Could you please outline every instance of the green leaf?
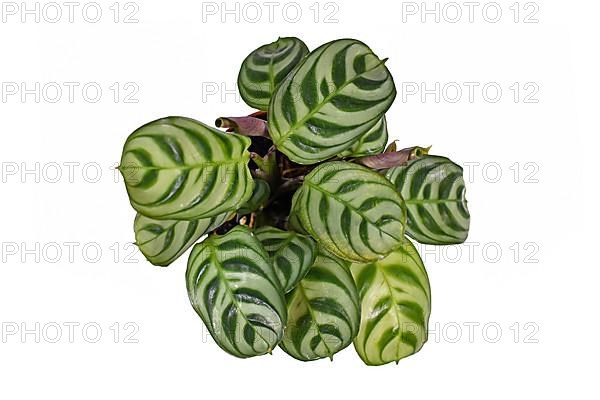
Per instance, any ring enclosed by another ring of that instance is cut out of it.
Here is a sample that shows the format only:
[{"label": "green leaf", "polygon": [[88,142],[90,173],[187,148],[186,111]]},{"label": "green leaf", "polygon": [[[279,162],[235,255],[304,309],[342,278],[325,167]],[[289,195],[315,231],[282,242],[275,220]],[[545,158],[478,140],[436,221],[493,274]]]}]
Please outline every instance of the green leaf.
[{"label": "green leaf", "polygon": [[254,187],[252,195],[249,200],[248,200],[238,209],[237,214],[242,215],[249,214],[261,208],[269,198],[270,194],[270,189],[269,184],[265,181],[261,179],[254,179]]},{"label": "green leaf", "polygon": [[162,266],[166,266],[172,263],[204,234],[215,229],[224,223],[233,213],[227,212],[214,217],[189,221],[177,220],[157,220],[137,213],[134,223],[134,227],[136,242],[140,250],[147,260],[155,265]]},{"label": "green leaf", "polygon": [[364,167],[349,162],[329,162],[320,165],[307,175],[302,186],[296,193],[292,201],[292,220],[297,223],[325,248],[336,255],[351,261],[360,262],[375,260],[384,256],[400,245],[404,238],[405,210],[402,198],[391,184],[383,176]]},{"label": "green leaf", "polygon": [[262,110],[267,110],[272,94],[277,86],[303,58],[307,55],[309,51],[305,44],[300,39],[293,37],[286,37],[269,44],[261,46],[249,54],[243,62],[238,77],[238,86],[242,99],[250,106]]},{"label": "green leaf", "polygon": [[408,235],[421,243],[430,244],[456,244],[464,242],[468,236],[470,217],[465,196],[466,192],[462,168],[446,158],[437,156],[426,156],[408,163],[406,166],[395,167],[387,171],[386,176],[396,187],[405,200],[408,214],[406,231]]},{"label": "green leaf", "polygon": [[327,357],[332,358],[334,354],[348,346],[358,333],[360,317],[359,299],[355,284],[348,268],[348,263],[320,248],[316,261],[306,276],[291,293],[286,296],[288,311],[288,321],[283,340],[279,346],[294,358],[305,361],[313,360]]},{"label": "green leaf", "polygon": [[186,274],[187,290],[192,306],[207,326],[209,331],[219,346],[232,355],[243,358],[269,353],[281,340],[287,316],[284,296],[268,255],[260,243],[246,226],[237,226],[223,236],[212,235],[203,242],[195,245],[189,259]]},{"label": "green leaf", "polygon": [[363,135],[379,122],[394,100],[396,92],[392,77],[384,64],[385,60],[381,60],[364,44],[354,39],[342,39],[325,44],[309,54],[288,77],[283,80],[276,90],[268,109],[269,132],[276,147],[293,161],[302,164],[313,164],[339,154],[353,145],[357,139]]},{"label": "green leaf", "polygon": [[239,135],[224,133],[191,119],[182,117],[168,117],[147,124],[138,129],[129,136],[125,144],[119,169],[123,176],[132,207],[140,213],[156,219],[190,220],[215,216],[228,211],[234,211],[252,195],[253,181],[248,167],[250,139]]},{"label": "green leaf", "polygon": [[285,231],[269,226],[264,226],[255,230],[255,234],[271,257],[275,271],[277,275],[285,293],[291,291],[306,274],[314,262],[316,255],[316,244],[310,237],[298,234],[297,232]]},{"label": "green leaf", "polygon": [[406,240],[403,246],[399,248],[383,259],[369,263],[352,265],[351,270],[359,292],[361,301],[361,318],[359,334],[354,341],[355,349],[363,361],[368,365],[381,365],[407,357],[419,351],[427,339],[428,323],[431,305],[431,297],[428,276],[417,251],[410,241]]},{"label": "green leaf", "polygon": [[340,157],[354,157],[363,156],[382,153],[384,150],[388,140],[387,122],[384,116],[368,131],[359,138],[357,142],[353,144],[350,148],[340,153]]}]

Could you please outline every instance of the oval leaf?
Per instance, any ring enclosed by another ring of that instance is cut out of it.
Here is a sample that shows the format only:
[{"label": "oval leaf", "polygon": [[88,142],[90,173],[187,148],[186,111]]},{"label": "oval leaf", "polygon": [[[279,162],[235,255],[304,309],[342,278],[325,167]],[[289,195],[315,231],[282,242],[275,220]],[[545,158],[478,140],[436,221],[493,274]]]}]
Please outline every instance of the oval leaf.
[{"label": "oval leaf", "polygon": [[437,156],[426,156],[409,163],[405,166],[395,167],[387,171],[386,176],[396,187],[403,197],[406,203],[408,213],[406,230],[408,235],[421,243],[430,244],[455,244],[462,243],[467,239],[470,222],[470,217],[465,196],[466,192],[462,168],[446,158]]},{"label": "oval leaf", "polygon": [[342,152],[352,146],[357,139],[371,129],[381,118],[393,102],[396,92],[392,77],[384,64],[385,60],[381,60],[364,44],[354,39],[342,39],[325,44],[308,55],[302,62],[277,88],[270,103],[268,113],[269,131],[277,148],[293,161],[302,164],[311,164],[324,160]]},{"label": "oval leaf", "polygon": [[309,51],[305,44],[300,39],[293,37],[288,37],[284,38],[280,38],[275,42],[260,47],[249,54],[243,62],[238,77],[238,86],[242,99],[250,106],[262,110],[267,110],[272,94],[277,86],[303,58],[307,55]]},{"label": "oval leaf", "polygon": [[304,229],[324,247],[336,255],[351,261],[362,262],[378,259],[399,246],[404,239],[405,210],[402,198],[391,184],[383,176],[364,167],[349,162],[329,162],[318,166],[307,175],[302,186],[294,196],[292,204],[294,216]]},{"label": "oval leaf", "polygon": [[368,131],[359,138],[357,142],[352,145],[351,147],[340,154],[341,157],[354,157],[363,156],[382,153],[384,150],[388,140],[387,122],[384,116]]},{"label": "oval leaf", "polygon": [[134,223],[134,227],[136,243],[142,253],[148,261],[155,265],[162,266],[167,266],[173,262],[203,235],[208,232],[215,229],[224,223],[232,214],[231,211],[214,217],[207,218],[189,221],[175,220],[157,220],[137,213]]},{"label": "oval leaf", "polygon": [[236,134],[226,134],[192,119],[180,117],[168,117],[150,123],[139,128],[129,136],[125,144],[119,169],[123,176],[131,204],[138,212],[156,219],[196,219],[214,216],[236,209],[252,195],[253,181],[248,167],[250,139]]},{"label": "oval leaf", "polygon": [[363,361],[369,365],[381,365],[407,357],[419,351],[427,339],[428,322],[430,313],[430,288],[427,274],[417,251],[407,239],[405,244],[383,259],[365,264],[353,264],[351,269],[361,300],[361,318],[359,334],[354,341],[355,349]]},{"label": "oval leaf", "polygon": [[257,210],[262,207],[269,198],[270,194],[270,189],[269,184],[265,181],[261,179],[254,179],[254,187],[252,195],[249,200],[244,203],[238,210],[237,213],[241,215],[249,214]]},{"label": "oval leaf", "polygon": [[195,245],[189,259],[186,277],[188,294],[192,305],[206,325],[209,331],[219,346],[232,355],[243,358],[269,353],[281,340],[286,320],[286,310],[284,296],[270,261],[268,255],[260,243],[245,226],[238,226],[222,236],[212,235],[203,242]]},{"label": "oval leaf", "polygon": [[294,358],[305,361],[313,360],[327,357],[332,358],[334,354],[347,347],[358,333],[360,314],[358,294],[348,267],[348,263],[319,248],[319,254],[314,264],[306,276],[291,293],[286,296],[288,311],[288,321],[283,339],[280,347]]},{"label": "oval leaf", "polygon": [[285,231],[269,226],[264,226],[255,230],[255,234],[270,256],[276,273],[285,293],[293,289],[306,274],[314,262],[316,255],[316,244],[310,237],[298,234],[297,232]]}]

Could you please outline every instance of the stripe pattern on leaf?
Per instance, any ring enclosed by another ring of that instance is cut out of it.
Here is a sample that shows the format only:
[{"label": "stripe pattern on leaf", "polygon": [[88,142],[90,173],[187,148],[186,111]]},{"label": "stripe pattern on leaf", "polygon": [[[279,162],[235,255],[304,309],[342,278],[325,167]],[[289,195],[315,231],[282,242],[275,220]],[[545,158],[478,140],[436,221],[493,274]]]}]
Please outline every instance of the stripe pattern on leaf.
[{"label": "stripe pattern on leaf", "polygon": [[192,119],[180,117],[168,117],[150,123],[139,128],[128,137],[124,147],[120,166],[132,207],[141,214],[158,219],[190,220],[215,216],[228,211],[233,211],[252,195],[253,181],[248,167],[250,139],[236,134],[226,134]]},{"label": "stripe pattern on leaf", "polygon": [[363,156],[382,153],[384,150],[388,140],[387,122],[384,116],[367,132],[360,137],[351,147],[340,154],[341,157],[354,157]]},{"label": "stripe pattern on leaf", "polygon": [[404,239],[403,234],[406,215],[403,200],[393,186],[383,176],[364,167],[351,163],[339,161],[321,164],[307,175],[302,186],[295,194],[293,200],[293,216],[308,233],[321,245],[336,255],[351,261],[362,262],[378,259],[399,246]]},{"label": "stripe pattern on leaf", "polygon": [[255,234],[266,250],[269,254],[273,263],[273,266],[285,293],[291,291],[306,274],[315,261],[316,253],[316,243],[309,237],[290,231],[285,231],[269,226],[264,226],[255,230]]},{"label": "stripe pattern on leaf", "polygon": [[306,276],[293,291],[286,296],[288,311],[288,321],[284,336],[280,347],[294,358],[305,361],[313,360],[327,357],[332,358],[334,354],[347,347],[358,333],[360,318],[360,310],[358,294],[348,267],[348,263],[320,248],[319,254],[314,264]]},{"label": "stripe pattern on leaf", "polygon": [[212,336],[221,348],[235,356],[243,358],[269,353],[281,340],[286,322],[286,309],[284,296],[268,256],[261,244],[245,226],[238,226],[222,236],[212,235],[203,242],[195,245],[189,259],[186,275],[187,289],[191,304],[207,326]]},{"label": "stripe pattern on leaf", "polygon": [[384,64],[385,60],[381,60],[364,44],[354,39],[342,39],[325,44],[309,54],[295,70],[286,77],[276,89],[268,109],[269,132],[277,148],[293,161],[302,164],[313,164],[339,154],[352,146],[357,139],[371,129],[382,117],[392,103],[396,94],[394,83],[388,70]]},{"label": "stripe pattern on leaf", "polygon": [[465,241],[469,232],[470,217],[465,196],[466,192],[462,168],[445,157],[433,156],[426,156],[408,163],[406,166],[394,167],[387,171],[386,176],[396,187],[405,200],[408,214],[406,231],[408,235],[421,243],[430,244],[457,244]]},{"label": "stripe pattern on leaf", "polygon": [[178,220],[157,220],[138,213],[135,218],[134,227],[136,243],[142,253],[148,261],[155,265],[162,266],[166,266],[170,264],[174,261],[200,238],[204,234],[215,229],[224,223],[232,214],[231,211],[214,217],[188,221]]},{"label": "stripe pattern on leaf", "polygon": [[383,259],[365,264],[353,264],[351,269],[361,300],[361,320],[359,333],[354,341],[355,349],[363,361],[369,365],[381,365],[407,357],[420,350],[427,339],[427,333],[431,302],[430,286],[427,274],[417,251],[410,241],[406,240],[405,244]]},{"label": "stripe pattern on leaf", "polygon": [[269,44],[261,46],[248,55],[242,64],[238,77],[238,86],[242,99],[250,106],[262,110],[267,110],[272,94],[277,86],[308,53],[309,51],[305,44],[299,39],[294,37],[286,37]]},{"label": "stripe pattern on leaf", "polygon": [[270,189],[269,184],[265,181],[261,179],[254,179],[254,187],[252,195],[249,200],[244,203],[237,211],[238,214],[241,215],[249,214],[261,208],[265,203],[268,199],[270,195]]}]

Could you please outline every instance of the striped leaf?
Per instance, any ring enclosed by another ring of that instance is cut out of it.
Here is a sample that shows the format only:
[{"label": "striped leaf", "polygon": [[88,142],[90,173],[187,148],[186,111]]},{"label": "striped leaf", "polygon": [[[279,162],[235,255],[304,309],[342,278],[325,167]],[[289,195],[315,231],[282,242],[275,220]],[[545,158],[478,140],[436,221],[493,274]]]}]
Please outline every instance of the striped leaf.
[{"label": "striped leaf", "polygon": [[404,239],[405,208],[402,198],[391,184],[383,176],[365,167],[342,161],[321,164],[307,175],[302,186],[295,194],[292,203],[294,218],[318,243],[337,256],[356,262],[364,262],[378,259],[399,246]]},{"label": "striped leaf", "polygon": [[267,110],[272,94],[277,86],[303,58],[307,55],[309,51],[305,44],[300,39],[293,37],[286,37],[269,44],[261,46],[248,55],[242,64],[238,77],[238,86],[242,99],[250,106],[262,110]]},{"label": "striped leaf", "polygon": [[359,300],[357,290],[349,270],[348,263],[325,251],[320,248],[318,257],[306,276],[291,293],[286,296],[288,311],[288,321],[283,340],[279,346],[294,358],[305,361],[328,357],[332,359],[333,355],[348,346],[358,333],[360,314]]},{"label": "striped leaf", "polygon": [[224,133],[189,118],[177,117],[168,117],[147,124],[138,129],[129,136],[124,147],[120,167],[132,206],[139,213],[157,219],[191,220],[215,216],[236,209],[252,195],[253,181],[248,167],[250,139],[239,135]]},{"label": "striped leaf", "polygon": [[342,39],[325,44],[310,53],[292,73],[285,78],[277,88],[268,109],[269,132],[277,148],[293,161],[302,164],[313,164],[341,153],[352,146],[356,140],[370,130],[382,117],[393,102],[396,92],[392,77],[384,64],[385,60],[381,60],[364,44],[356,40]]},{"label": "striped leaf", "polygon": [[462,168],[446,158],[437,156],[426,156],[408,163],[406,166],[394,167],[387,171],[386,176],[396,187],[406,201],[408,215],[406,230],[408,235],[421,243],[430,244],[457,244],[465,241],[469,232],[470,217],[465,196],[466,192]]},{"label": "striped leaf", "polygon": [[166,266],[172,263],[204,234],[215,229],[225,222],[232,215],[231,211],[217,216],[190,221],[176,220],[157,220],[138,213],[135,218],[134,227],[136,242],[140,250],[147,260],[155,265],[162,266]]},{"label": "striped leaf", "polygon": [[270,195],[270,189],[269,184],[265,181],[261,179],[254,179],[254,187],[252,195],[249,200],[244,203],[237,211],[238,214],[241,215],[249,214],[261,208],[265,203],[268,199]]},{"label": "striped leaf", "polygon": [[387,122],[384,116],[368,131],[359,138],[351,147],[340,154],[341,157],[354,157],[363,156],[382,153],[384,150],[388,140]]},{"label": "striped leaf", "polygon": [[298,234],[297,232],[285,231],[269,226],[264,226],[255,230],[255,234],[270,256],[276,273],[285,293],[291,291],[306,274],[314,262],[316,255],[316,244],[310,237]]},{"label": "striped leaf", "polygon": [[355,349],[363,361],[369,365],[381,365],[407,357],[419,351],[427,339],[427,333],[431,299],[428,276],[417,251],[410,241],[406,240],[403,246],[399,248],[383,259],[369,263],[352,265],[351,270],[359,292],[361,301],[361,318],[359,334],[354,341]]},{"label": "striped leaf", "polygon": [[284,296],[268,255],[260,243],[246,226],[238,226],[222,236],[212,235],[203,242],[195,245],[189,258],[186,276],[188,294],[193,307],[207,326],[209,331],[219,346],[232,355],[244,358],[269,353],[281,340],[287,316]]}]

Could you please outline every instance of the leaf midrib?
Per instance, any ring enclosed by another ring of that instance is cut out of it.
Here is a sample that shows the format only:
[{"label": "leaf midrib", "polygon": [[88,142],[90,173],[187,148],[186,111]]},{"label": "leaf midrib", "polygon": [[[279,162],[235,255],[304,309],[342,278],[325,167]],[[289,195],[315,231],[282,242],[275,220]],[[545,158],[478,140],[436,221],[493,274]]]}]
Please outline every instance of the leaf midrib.
[{"label": "leaf midrib", "polygon": [[405,198],[405,203],[408,204],[429,204],[450,203],[458,203],[465,202],[461,199],[425,199],[421,200],[417,199],[407,200]]},{"label": "leaf midrib", "polygon": [[324,189],[323,189],[307,180],[305,180],[305,184],[318,191],[330,195],[334,199],[353,211],[359,215],[371,225],[377,228],[377,230],[383,233],[389,237],[395,240],[395,238],[375,224],[365,215],[357,209],[352,205],[346,201],[341,199],[334,194]]},{"label": "leaf midrib", "polygon": [[310,300],[306,294],[303,284],[299,282],[298,287],[300,292],[306,302],[307,308],[311,317],[314,322],[316,331],[324,346],[327,352],[328,357],[332,360],[333,355],[332,351],[327,344],[327,343],[320,331],[318,322],[313,309],[310,304]]},{"label": "leaf midrib", "polygon": [[[214,237],[207,240],[207,245],[210,249],[210,257],[216,268],[219,277],[224,284],[227,294],[230,298],[232,302],[239,311],[239,313],[247,324],[251,327],[256,334],[266,345],[269,353],[272,349],[268,342],[257,330],[254,325],[249,322],[245,314],[242,310],[239,303],[235,297],[229,285],[229,280],[225,277],[220,263],[216,255],[217,246],[214,243]],[[240,352],[241,354],[245,354]]]},{"label": "leaf midrib", "polygon": [[[355,80],[365,74],[375,69],[381,65],[385,63],[385,60],[380,60],[375,66],[355,76],[327,96],[311,111],[300,120],[293,125],[288,130],[286,134],[280,136],[278,140],[273,139],[274,144],[277,146],[283,141],[287,139],[300,126],[304,124],[308,120],[314,116],[318,111],[334,97],[338,95],[344,88],[350,84]],[[372,52],[356,55],[359,56],[365,56],[369,54],[376,55]],[[319,55],[318,61],[324,52]]]},{"label": "leaf midrib", "polygon": [[249,159],[249,155],[232,160],[227,161],[207,162],[198,164],[179,166],[170,166],[166,167],[158,166],[119,166],[118,169],[120,170],[124,169],[147,170],[184,170],[201,169],[207,167],[215,167],[242,163],[245,159]]},{"label": "leaf midrib", "polygon": [[[395,313],[396,320],[399,327],[401,326],[401,320],[400,315],[399,308],[395,300],[394,293],[385,273],[378,265],[379,264],[375,263],[375,267],[382,276],[384,282],[387,287],[390,294],[390,297]],[[400,332],[397,338],[396,353],[396,361],[398,360],[400,352],[401,335]]]}]

